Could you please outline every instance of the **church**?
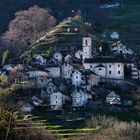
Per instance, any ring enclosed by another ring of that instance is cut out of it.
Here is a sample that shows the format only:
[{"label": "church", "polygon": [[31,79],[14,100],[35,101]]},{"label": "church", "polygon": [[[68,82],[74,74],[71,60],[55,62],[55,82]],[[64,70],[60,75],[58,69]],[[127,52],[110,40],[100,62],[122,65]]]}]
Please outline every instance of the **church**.
[{"label": "church", "polygon": [[91,37],[83,37],[82,46],[82,51],[83,49],[82,56],[84,69],[89,69],[95,73],[96,74],[103,78],[116,79],[124,79],[124,65],[125,61],[120,58],[118,58],[107,56],[99,56],[93,57],[92,52],[92,41]]}]

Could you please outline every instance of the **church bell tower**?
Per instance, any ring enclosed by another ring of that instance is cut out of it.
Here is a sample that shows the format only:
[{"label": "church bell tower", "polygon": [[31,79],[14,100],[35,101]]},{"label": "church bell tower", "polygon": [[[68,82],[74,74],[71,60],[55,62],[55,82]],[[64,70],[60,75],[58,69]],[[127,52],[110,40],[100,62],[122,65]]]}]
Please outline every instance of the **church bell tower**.
[{"label": "church bell tower", "polygon": [[82,41],[83,53],[83,60],[85,60],[87,58],[92,58],[92,41],[91,37],[83,37]]}]

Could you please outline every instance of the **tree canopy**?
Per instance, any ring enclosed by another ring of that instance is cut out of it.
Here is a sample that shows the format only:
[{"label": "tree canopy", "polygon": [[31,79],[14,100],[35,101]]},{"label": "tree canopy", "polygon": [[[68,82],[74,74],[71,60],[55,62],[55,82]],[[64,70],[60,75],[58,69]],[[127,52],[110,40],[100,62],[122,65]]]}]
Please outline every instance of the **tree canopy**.
[{"label": "tree canopy", "polygon": [[16,12],[15,15],[15,19],[10,22],[8,31],[1,37],[2,46],[5,48],[10,50],[14,56],[22,54],[25,50],[27,50],[29,46],[36,42],[37,38],[38,39],[45,34],[53,27],[54,27],[56,21],[54,17],[50,13],[51,11],[47,9],[41,8],[37,6],[35,6],[28,9],[29,10],[24,10]]}]

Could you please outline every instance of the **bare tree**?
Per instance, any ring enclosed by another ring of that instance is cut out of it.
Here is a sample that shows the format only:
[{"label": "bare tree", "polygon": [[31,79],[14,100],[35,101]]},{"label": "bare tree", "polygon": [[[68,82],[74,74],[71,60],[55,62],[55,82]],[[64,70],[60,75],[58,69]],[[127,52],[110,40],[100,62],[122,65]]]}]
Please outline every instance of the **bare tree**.
[{"label": "bare tree", "polygon": [[28,9],[29,10],[20,11],[15,13],[15,19],[10,22],[8,31],[1,37],[1,42],[5,49],[9,49],[14,55],[19,55],[29,48],[29,46],[33,44],[38,39],[51,29],[55,24],[56,21],[54,17],[50,14],[50,10],[41,8],[37,6],[35,6]]}]

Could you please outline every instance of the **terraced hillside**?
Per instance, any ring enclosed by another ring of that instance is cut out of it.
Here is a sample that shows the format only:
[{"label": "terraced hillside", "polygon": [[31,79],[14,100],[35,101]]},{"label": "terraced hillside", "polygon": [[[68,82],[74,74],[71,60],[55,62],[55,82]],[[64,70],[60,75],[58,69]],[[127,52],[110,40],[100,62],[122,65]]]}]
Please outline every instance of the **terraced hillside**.
[{"label": "terraced hillside", "polygon": [[108,32],[116,31],[120,33],[120,39],[126,44],[134,50],[139,51],[140,53],[140,1],[138,0],[118,0],[118,2],[122,3],[121,7],[118,8],[114,8],[108,9],[106,11],[107,18],[108,17],[106,22],[105,29]]},{"label": "terraced hillside", "polygon": [[[40,116],[36,115],[26,115],[25,114],[24,119],[21,123],[19,120],[17,128],[15,129],[24,129],[25,127],[28,128],[40,128],[45,129],[54,136],[55,136],[63,140],[72,140],[72,137],[79,136],[89,135],[93,132],[99,129],[100,128],[85,128],[84,126],[85,120],[88,118],[82,117],[78,117],[78,116],[74,118],[70,117],[72,115],[68,114],[67,115],[69,116],[64,116],[59,112],[52,112],[48,113],[49,112],[38,115]],[[24,126],[24,127],[22,126],[23,124]]]},{"label": "terraced hillside", "polygon": [[94,41],[93,42],[93,46],[100,43],[101,39],[100,35],[97,33],[96,33],[94,29],[90,24],[82,22],[82,21],[75,20],[74,18],[68,18],[63,21],[52,30],[44,36],[37,41],[32,47],[31,45],[31,50],[30,50],[23,55],[22,57],[28,58],[28,54],[30,54],[30,52],[37,53],[41,54],[48,55],[49,48],[52,48],[53,50],[57,50],[61,48],[66,48],[66,49],[71,46],[77,46],[81,45],[82,37],[88,34],[90,34]]}]

